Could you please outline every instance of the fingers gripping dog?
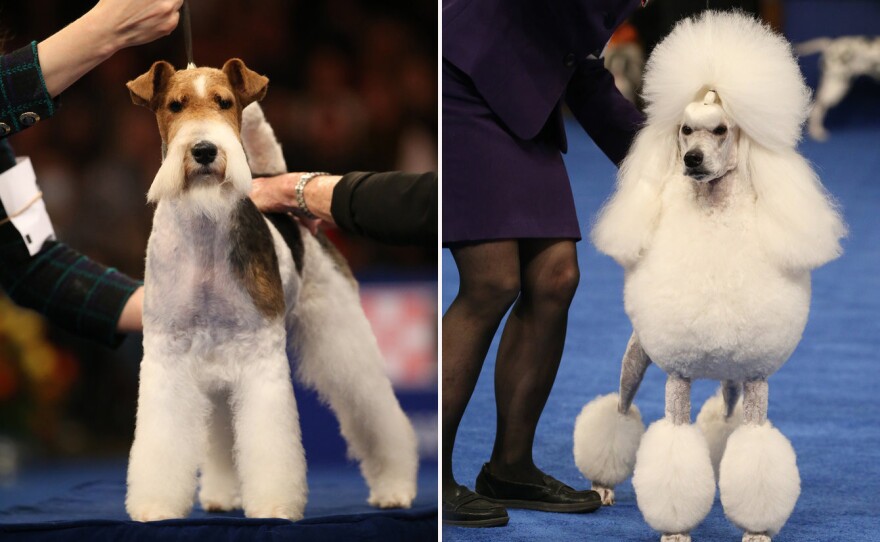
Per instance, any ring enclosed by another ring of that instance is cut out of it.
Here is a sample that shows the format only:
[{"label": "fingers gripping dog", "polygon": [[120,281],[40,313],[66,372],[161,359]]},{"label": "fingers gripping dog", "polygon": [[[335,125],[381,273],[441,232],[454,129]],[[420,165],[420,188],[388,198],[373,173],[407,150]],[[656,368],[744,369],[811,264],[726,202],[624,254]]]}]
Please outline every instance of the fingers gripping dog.
[{"label": "fingers gripping dog", "polygon": [[[620,393],[598,398],[584,407],[575,424],[575,461],[610,505],[614,486],[632,475],[638,505],[648,523],[667,541],[684,542],[711,509],[717,480],[726,517],[745,531],[743,542],[769,541],[785,524],[799,495],[800,483],[795,454],[788,440],[767,420],[768,378],[787,360],[799,342],[807,320],[810,301],[810,271],[839,256],[846,229],[834,203],[796,147],[808,109],[809,93],[788,43],[764,25],[741,13],[708,12],[680,23],[654,50],[647,66],[644,91],[648,118],[620,170],[616,191],[601,210],[591,235],[598,249],[616,260],[625,270],[624,305],[634,330],[622,362]],[[645,430],[632,399],[651,361],[667,373],[666,416]],[[690,382],[697,377],[721,381],[721,392],[703,406],[695,426],[691,424]]]},{"label": "fingers gripping dog", "polygon": [[381,355],[360,304],[357,288],[344,261],[324,239],[316,238],[285,216],[262,216],[250,200],[251,170],[263,173],[287,171],[280,148],[257,103],[266,94],[268,79],[248,69],[241,60],[231,59],[220,69],[193,67],[178,71],[166,62],[156,62],[147,73],[128,83],[133,102],[155,112],[163,146],[163,161],[147,196],[157,206],[145,261],[144,356],[141,366],[136,430],[129,461],[126,509],[133,520],[146,521],[184,517],[189,513],[198,482],[201,506],[211,512],[243,507],[247,517],[302,518],[307,497],[306,466],[291,378],[291,357],[294,376],[317,391],[336,413],[351,456],[358,460],[370,490],[369,503],[382,507],[408,507],[415,495],[418,460],[414,430],[399,405],[384,370]]}]

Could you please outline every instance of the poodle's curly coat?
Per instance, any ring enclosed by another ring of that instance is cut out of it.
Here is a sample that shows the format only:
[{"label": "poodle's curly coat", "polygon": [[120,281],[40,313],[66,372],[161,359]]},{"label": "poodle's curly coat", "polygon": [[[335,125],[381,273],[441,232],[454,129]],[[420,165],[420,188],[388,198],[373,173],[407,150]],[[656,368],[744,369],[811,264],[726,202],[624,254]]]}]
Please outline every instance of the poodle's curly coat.
[{"label": "poodle's curly coat", "polygon": [[[792,354],[806,325],[810,302],[810,270],[838,257],[846,229],[839,210],[809,164],[796,150],[811,96],[787,41],[763,24],[740,12],[708,12],[679,23],[654,51],[647,65],[644,88],[647,118],[619,172],[617,188],[598,216],[591,235],[597,249],[615,259],[625,270],[624,303],[634,331],[624,359],[617,409],[599,407],[608,401],[594,401],[584,407],[575,428],[575,459],[582,472],[594,477],[594,487],[613,500],[613,488],[605,485],[625,478],[618,467],[609,472],[607,465],[633,465],[638,504],[648,522],[668,540],[685,540],[711,507],[717,475],[724,508],[731,520],[746,531],[745,540],[766,540],[781,529],[794,507],[800,488],[795,455],[787,439],[766,420],[768,389],[766,381]],[[644,433],[616,428],[634,428],[642,422],[631,401],[650,360],[668,373],[666,417]],[[711,399],[698,420],[699,430],[690,426],[690,380],[698,377],[722,381],[723,400]],[[730,164],[713,176],[692,167],[702,159],[681,147],[699,129],[703,140],[725,149],[727,162],[709,156],[708,163]],[[628,456],[613,462],[607,457],[614,452]],[[736,406],[742,393],[743,409]]]}]

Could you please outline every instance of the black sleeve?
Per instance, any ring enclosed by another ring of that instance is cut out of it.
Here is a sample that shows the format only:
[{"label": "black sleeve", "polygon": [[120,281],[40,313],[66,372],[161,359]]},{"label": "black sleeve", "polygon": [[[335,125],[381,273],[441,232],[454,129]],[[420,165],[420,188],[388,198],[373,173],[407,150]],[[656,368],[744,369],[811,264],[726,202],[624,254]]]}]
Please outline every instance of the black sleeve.
[{"label": "black sleeve", "polygon": [[437,242],[437,226],[438,182],[436,173],[413,174],[397,172],[372,173],[368,172],[353,172],[343,176],[332,192],[331,213],[336,223],[341,229],[390,244],[433,244]]},{"label": "black sleeve", "polygon": [[567,88],[566,95],[566,102],[577,120],[597,145],[610,160],[618,165],[623,161],[634,139],[635,135],[645,120],[644,115],[618,91],[614,83],[613,75],[605,69],[602,60],[584,60],[578,66]]},{"label": "black sleeve", "polygon": [[[111,347],[117,347],[126,336],[116,332],[118,319],[128,300],[141,283],[112,268],[108,268],[77,252],[65,244],[50,240],[45,242],[40,252],[31,256],[23,239],[13,224],[7,221],[0,224],[0,297],[4,293],[18,305],[38,311],[55,324],[82,337],[90,339]],[[15,165],[15,156],[6,139],[0,139],[0,173]],[[0,201],[0,223],[7,217],[7,212]]]},{"label": "black sleeve", "polygon": [[5,55],[0,55],[0,137],[6,137],[34,125],[41,120],[45,120],[54,114],[59,104],[58,99],[52,99],[46,88],[38,57],[37,41]]}]

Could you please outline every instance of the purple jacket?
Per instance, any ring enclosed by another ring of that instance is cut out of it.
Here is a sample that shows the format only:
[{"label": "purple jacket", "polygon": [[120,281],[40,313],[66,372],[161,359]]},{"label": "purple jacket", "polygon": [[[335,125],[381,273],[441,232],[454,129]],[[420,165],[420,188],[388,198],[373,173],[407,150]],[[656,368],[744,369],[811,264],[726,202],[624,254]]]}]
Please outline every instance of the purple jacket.
[{"label": "purple jacket", "polygon": [[560,109],[563,97],[582,126],[609,158],[616,163],[622,161],[644,116],[617,91],[610,73],[605,70],[599,55],[613,32],[639,5],[639,0],[443,0],[443,57],[469,76],[489,106],[515,135],[526,140],[534,138],[550,119],[554,123],[561,151],[565,152],[567,147]]}]

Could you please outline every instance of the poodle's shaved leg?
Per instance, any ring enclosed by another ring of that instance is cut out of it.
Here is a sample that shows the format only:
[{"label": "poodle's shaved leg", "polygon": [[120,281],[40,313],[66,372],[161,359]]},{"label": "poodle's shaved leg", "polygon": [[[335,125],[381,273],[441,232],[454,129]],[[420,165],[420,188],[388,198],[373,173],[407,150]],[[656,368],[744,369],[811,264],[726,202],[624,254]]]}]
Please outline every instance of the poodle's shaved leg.
[{"label": "poodle's shaved leg", "polygon": [[725,418],[730,418],[733,414],[738,400],[742,393],[742,388],[740,382],[728,381],[730,380],[721,382],[721,388],[725,409]]},{"label": "poodle's shaved leg", "polygon": [[[743,407],[744,411],[743,418],[743,423],[747,425],[759,426],[764,424],[767,420],[767,415],[769,395],[769,389],[767,380],[757,380],[755,381],[748,381],[743,383]],[[771,538],[764,533],[757,533],[745,531],[742,542],[770,542]]]},{"label": "poodle's shaved leg", "polygon": [[766,380],[744,381],[743,388],[743,424],[734,431],[729,438],[720,464],[719,485],[722,505],[726,516],[744,531],[743,542],[768,542],[784,525],[793,510],[800,491],[800,482],[795,453],[788,439],[768,422],[768,384]]},{"label": "poodle's shaved leg", "polygon": [[619,395],[610,394],[597,399],[585,406],[578,418],[575,429],[575,459],[582,473],[592,481],[592,489],[600,494],[603,505],[612,505],[615,499],[614,486],[632,475],[640,439],[645,431],[638,408],[633,406],[633,401],[650,361],[633,331],[628,342],[621,364]]},{"label": "poodle's shaved leg", "polygon": [[671,421],[674,425],[687,425],[691,423],[690,415],[691,411],[690,400],[691,383],[689,379],[681,378],[669,374],[666,385],[666,399],[665,414],[667,419]]},{"label": "poodle's shaved leg", "polygon": [[711,509],[715,493],[715,478],[707,442],[699,429],[690,423],[690,379],[669,374],[666,385],[666,410],[664,418],[653,423],[642,437],[636,459],[633,480],[638,506],[648,524],[662,534],[661,542],[689,542],[691,530],[699,524]]},{"label": "poodle's shaved leg", "polygon": [[627,346],[622,362],[620,380],[620,388],[618,410],[622,414],[627,414],[635,396],[641,383],[646,370],[651,361],[643,350],[635,332],[633,332]]},{"label": "poodle's shaved leg", "polygon": [[756,380],[743,383],[744,400],[743,407],[744,411],[743,422],[747,425],[762,425],[767,421],[768,399],[768,384],[766,380]]}]

